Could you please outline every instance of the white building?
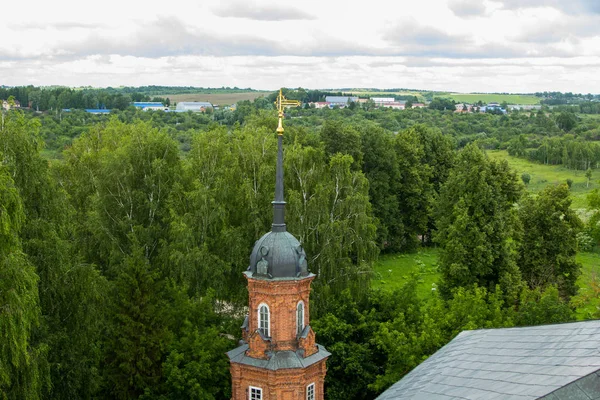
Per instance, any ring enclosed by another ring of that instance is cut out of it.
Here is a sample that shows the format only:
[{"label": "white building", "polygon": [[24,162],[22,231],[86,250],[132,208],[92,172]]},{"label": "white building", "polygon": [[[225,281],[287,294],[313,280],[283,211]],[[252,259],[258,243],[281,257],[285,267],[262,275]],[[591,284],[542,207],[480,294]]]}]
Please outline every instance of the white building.
[{"label": "white building", "polygon": [[181,111],[188,111],[203,112],[210,108],[210,109],[214,108],[210,102],[179,102],[176,106],[176,110]]}]

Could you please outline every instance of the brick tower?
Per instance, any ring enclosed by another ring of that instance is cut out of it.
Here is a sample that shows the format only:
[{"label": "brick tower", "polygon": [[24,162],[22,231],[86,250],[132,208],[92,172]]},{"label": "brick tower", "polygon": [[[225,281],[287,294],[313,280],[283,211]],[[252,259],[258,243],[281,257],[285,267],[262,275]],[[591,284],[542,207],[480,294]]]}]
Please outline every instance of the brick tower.
[{"label": "brick tower", "polygon": [[272,229],[256,242],[250,257],[250,265],[244,274],[248,282],[249,302],[249,312],[242,327],[243,340],[240,346],[228,353],[232,378],[232,400],[322,400],[324,396],[324,380],[326,372],[326,360],[330,354],[324,347],[315,343],[315,335],[309,324],[309,303],[310,285],[315,275],[309,272],[305,252],[298,240],[286,230],[284,219],[283,174],[282,125],[283,107],[291,102],[284,99],[280,91],[277,103],[279,113],[277,166],[273,224]]}]

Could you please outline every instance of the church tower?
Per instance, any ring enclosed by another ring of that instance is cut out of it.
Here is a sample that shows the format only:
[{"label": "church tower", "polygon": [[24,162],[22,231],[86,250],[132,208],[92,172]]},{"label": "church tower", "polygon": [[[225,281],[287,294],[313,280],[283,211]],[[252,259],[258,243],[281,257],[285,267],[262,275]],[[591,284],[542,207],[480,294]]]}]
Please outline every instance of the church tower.
[{"label": "church tower", "polygon": [[285,204],[283,193],[283,155],[282,142],[283,128],[282,123],[284,106],[298,103],[284,99],[280,90],[276,104],[279,112],[278,141],[275,199],[272,203],[274,210],[272,229],[256,242],[250,257],[250,265],[244,273],[248,283],[249,301],[249,310],[242,328],[243,339],[241,345],[228,353],[232,378],[232,400],[322,400],[324,396],[324,382],[326,371],[326,360],[330,354],[323,346],[316,344],[315,335],[310,326],[309,309],[310,284],[316,276],[309,272],[305,252],[298,240],[287,231],[284,218]]}]

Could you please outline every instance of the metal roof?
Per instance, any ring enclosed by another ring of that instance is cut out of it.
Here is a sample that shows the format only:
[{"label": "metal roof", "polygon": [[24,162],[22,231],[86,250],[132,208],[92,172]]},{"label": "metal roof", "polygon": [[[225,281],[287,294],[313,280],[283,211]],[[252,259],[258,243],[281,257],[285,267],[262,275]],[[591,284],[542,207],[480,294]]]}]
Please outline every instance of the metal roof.
[{"label": "metal roof", "polygon": [[562,324],[515,328],[464,331],[454,339],[379,396],[377,400],[408,399],[448,400],[452,399],[487,400],[499,399],[592,400],[600,399],[600,320]]},{"label": "metal roof", "polygon": [[177,104],[178,108],[180,106],[185,107],[183,106],[192,107],[212,107],[212,104],[209,102],[178,102]]},{"label": "metal roof", "polygon": [[163,106],[163,103],[159,102],[133,102],[132,105],[139,108],[152,107],[159,107]]},{"label": "metal roof", "polygon": [[289,369],[304,368],[325,359],[331,355],[323,346],[317,344],[318,348],[317,352],[305,358],[296,352],[292,351],[278,351],[273,353],[269,359],[259,359],[250,357],[245,354],[249,347],[246,343],[226,353],[232,362],[248,365],[260,368],[272,370]]},{"label": "metal roof", "polygon": [[331,103],[341,103],[345,104],[351,102],[356,102],[358,101],[358,97],[340,96],[326,96],[326,102]]}]

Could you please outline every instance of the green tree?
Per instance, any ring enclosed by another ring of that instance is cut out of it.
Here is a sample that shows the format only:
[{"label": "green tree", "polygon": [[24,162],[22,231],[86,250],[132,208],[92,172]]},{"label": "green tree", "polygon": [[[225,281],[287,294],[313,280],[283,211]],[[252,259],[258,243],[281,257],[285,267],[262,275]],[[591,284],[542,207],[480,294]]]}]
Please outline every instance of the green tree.
[{"label": "green tree", "polygon": [[27,120],[22,114],[10,114],[4,131],[0,132],[3,154],[0,158],[10,171],[23,202],[23,210],[26,216],[21,233],[22,248],[29,262],[34,265],[38,277],[39,301],[42,317],[36,339],[40,344],[47,347],[47,360],[52,384],[45,387],[44,398],[90,398],[99,384],[97,373],[100,355],[95,344],[99,337],[103,316],[104,280],[92,265],[83,263],[72,243],[74,233],[71,224],[71,210],[64,192],[56,183],[46,162],[40,155],[39,124],[34,120]]},{"label": "green tree", "polygon": [[531,175],[527,173],[523,173],[521,176],[521,179],[525,185],[527,185],[529,184],[531,179]]},{"label": "green tree", "polygon": [[165,313],[163,286],[156,271],[152,269],[145,255],[145,249],[140,246],[132,249],[132,255],[125,258],[114,286],[113,304],[111,308],[112,320],[108,327],[105,355],[105,364],[104,373],[105,379],[104,396],[119,399],[135,399],[148,391],[156,390],[162,378],[162,363],[165,358],[167,349],[172,339],[168,326],[170,320],[169,315]]},{"label": "green tree", "polygon": [[586,187],[589,188],[589,186],[592,176],[592,169],[590,168],[589,167],[586,171],[585,176],[587,180],[586,183]]},{"label": "green tree", "polygon": [[556,123],[559,128],[566,132],[571,131],[577,124],[577,118],[574,113],[570,112],[560,112],[556,117]]},{"label": "green tree", "polygon": [[493,291],[498,283],[505,294],[513,299],[519,292],[520,274],[515,262],[515,244],[513,239],[516,223],[513,207],[521,195],[522,187],[517,180],[516,174],[510,170],[506,161],[500,162],[491,161],[476,145],[470,144],[459,153],[457,161],[446,182],[442,185],[436,211],[437,233],[435,239],[442,247],[440,258],[441,281],[440,288],[443,296],[449,296],[453,288],[477,285]]},{"label": "green tree", "polygon": [[46,357],[47,347],[36,343],[33,337],[35,330],[39,325],[41,316],[38,293],[38,277],[33,266],[22,251],[19,238],[19,234],[25,217],[21,200],[15,185],[6,168],[0,164],[0,305],[0,376],[0,398],[5,399],[40,399],[43,387],[48,384],[48,372],[46,368]]},{"label": "green tree", "polygon": [[557,285],[562,297],[568,298],[576,293],[577,289],[576,281],[580,273],[581,266],[576,262],[577,242],[576,235],[582,228],[582,223],[574,211],[570,208],[571,202],[568,188],[565,184],[556,186],[548,186],[535,198],[529,196],[523,199],[519,209],[519,215],[523,228],[523,232],[518,259],[518,264],[524,279],[531,288],[539,288],[543,289],[551,285]]}]

